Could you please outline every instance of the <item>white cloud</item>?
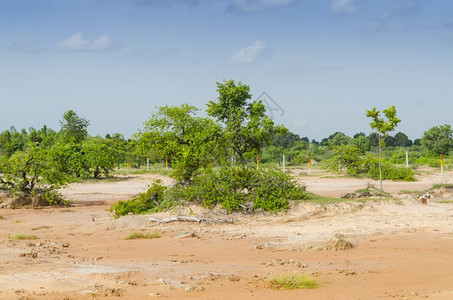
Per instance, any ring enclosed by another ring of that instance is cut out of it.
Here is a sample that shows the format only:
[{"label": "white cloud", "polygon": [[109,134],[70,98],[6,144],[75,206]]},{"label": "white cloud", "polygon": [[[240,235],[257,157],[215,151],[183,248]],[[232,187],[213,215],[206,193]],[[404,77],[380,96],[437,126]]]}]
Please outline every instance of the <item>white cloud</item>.
[{"label": "white cloud", "polygon": [[358,7],[354,4],[355,0],[333,0],[331,6],[331,12],[336,15],[348,15],[356,13],[358,9]]},{"label": "white cloud", "polygon": [[268,50],[268,49],[263,41],[258,40],[252,45],[250,47],[244,48],[239,51],[235,54],[233,56],[231,60],[233,63],[238,64],[248,64],[253,63],[264,56]]},{"label": "white cloud", "polygon": [[69,37],[69,38],[60,43],[57,47],[58,50],[67,51],[107,51],[112,49],[116,46],[112,39],[111,41],[110,36],[104,35],[99,38],[95,40],[90,40],[84,39],[84,34],[81,32],[77,32]]},{"label": "white cloud", "polygon": [[28,36],[24,38],[13,42],[5,46],[4,49],[9,51],[24,52],[29,52],[38,53],[42,51],[43,50],[40,46],[39,42],[33,37],[32,36]]},{"label": "white cloud", "polygon": [[282,7],[290,4],[294,1],[292,0],[233,0],[232,5],[231,7],[246,12],[253,12],[270,9]]}]

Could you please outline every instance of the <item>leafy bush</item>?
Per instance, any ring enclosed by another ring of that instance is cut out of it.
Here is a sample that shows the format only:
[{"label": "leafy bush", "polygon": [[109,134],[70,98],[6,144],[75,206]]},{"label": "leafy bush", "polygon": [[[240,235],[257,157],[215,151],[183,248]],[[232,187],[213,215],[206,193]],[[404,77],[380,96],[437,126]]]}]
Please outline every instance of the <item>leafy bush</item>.
[{"label": "leafy bush", "polygon": [[210,208],[216,205],[220,205],[230,212],[243,209],[259,209],[269,211],[278,211],[288,209],[290,200],[299,200],[308,199],[309,196],[304,187],[295,182],[291,176],[279,171],[269,170],[257,170],[246,167],[234,167],[215,170],[210,168],[202,170],[201,174],[195,177],[190,185],[184,185],[180,184],[168,189],[158,180],[144,193],[139,194],[136,198],[128,201],[120,201],[112,206],[110,210],[116,218],[130,213],[135,214],[149,213],[167,210],[180,204],[183,200],[198,203],[205,207]]},{"label": "leafy bush", "polygon": [[56,206],[61,205],[65,206],[69,204],[69,201],[63,198],[62,194],[57,190],[53,188],[47,188],[49,189],[39,190],[34,190],[31,194],[31,196],[35,196],[39,197],[41,201],[46,202],[51,206]]},{"label": "leafy bush", "polygon": [[164,201],[165,192],[167,188],[161,184],[163,182],[160,180],[156,180],[148,189],[146,192],[140,194],[132,200],[120,201],[112,206],[109,211],[114,213],[115,218],[126,215],[130,213],[137,214],[141,214],[149,212],[154,212],[159,211],[166,210],[166,206],[162,205]]},{"label": "leafy bush", "polygon": [[328,159],[323,162],[322,168],[335,173],[340,173],[345,169],[347,174],[355,175],[360,174],[367,173],[369,168],[369,163],[372,158],[369,156],[363,156],[361,150],[358,148],[344,145],[342,146],[334,146],[333,149],[334,156],[332,158]]},{"label": "leafy bush", "polygon": [[[404,167],[393,166],[390,162],[382,162],[382,179],[385,179],[397,181],[415,181],[414,175],[412,169]],[[377,160],[373,160],[370,167],[368,174],[372,179],[379,180],[379,163]]]},{"label": "leafy bush", "polygon": [[184,194],[185,198],[189,201],[197,201],[207,208],[219,204],[230,212],[236,210],[246,207],[245,204],[249,203],[253,204],[253,209],[260,209],[268,211],[275,211],[284,210],[289,207],[289,200],[301,200],[309,198],[304,187],[298,185],[291,176],[279,171],[269,170],[257,170],[246,167],[235,167],[231,168],[223,168],[217,171],[210,169],[206,170],[194,180],[192,185],[186,188]]}]

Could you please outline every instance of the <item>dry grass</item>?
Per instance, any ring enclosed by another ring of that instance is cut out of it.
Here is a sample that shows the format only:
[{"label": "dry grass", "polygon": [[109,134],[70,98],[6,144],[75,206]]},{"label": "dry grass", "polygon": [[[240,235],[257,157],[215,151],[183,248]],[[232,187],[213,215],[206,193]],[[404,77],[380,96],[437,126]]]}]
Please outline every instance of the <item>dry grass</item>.
[{"label": "dry grass", "polygon": [[10,235],[10,239],[17,240],[28,240],[37,239],[37,236],[33,235],[21,234],[15,234],[11,236]]},{"label": "dry grass", "polygon": [[157,232],[148,233],[137,231],[138,232],[134,232],[125,237],[126,240],[143,239],[153,239],[160,238],[161,236],[161,234]]},{"label": "dry grass", "polygon": [[319,285],[314,278],[305,274],[289,273],[283,273],[276,275],[272,275],[267,278],[267,280],[271,288],[288,290],[291,289],[311,289],[315,288]]}]

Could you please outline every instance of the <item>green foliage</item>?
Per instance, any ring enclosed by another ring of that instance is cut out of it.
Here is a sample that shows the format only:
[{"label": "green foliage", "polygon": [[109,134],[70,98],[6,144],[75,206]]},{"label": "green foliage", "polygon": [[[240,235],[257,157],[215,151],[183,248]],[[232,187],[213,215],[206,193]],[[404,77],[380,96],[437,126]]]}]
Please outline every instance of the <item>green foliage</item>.
[{"label": "green foliage", "polygon": [[[268,211],[278,211],[287,209],[289,206],[289,200],[301,200],[309,198],[304,187],[297,184],[290,175],[278,171],[270,170],[257,170],[246,167],[233,167],[231,168],[223,168],[219,170],[208,169],[195,179],[192,185],[188,187],[184,190],[184,195],[187,200],[192,201],[196,201],[207,207],[211,207],[215,205],[219,204],[230,212],[244,208],[262,209]],[[252,207],[248,206],[248,202],[252,204]]]},{"label": "green foliage", "polygon": [[110,210],[116,218],[130,213],[135,214],[149,213],[167,210],[180,204],[182,200],[198,203],[206,207],[210,208],[216,205],[220,205],[230,212],[240,210],[256,210],[277,211],[286,210],[289,206],[289,200],[303,200],[309,197],[304,187],[297,184],[290,175],[275,170],[257,170],[246,167],[232,167],[215,170],[209,168],[203,170],[200,175],[196,176],[190,185],[177,185],[169,189],[161,185],[161,181],[156,181],[145,193],[141,193],[135,199],[127,201],[120,201],[112,206]]},{"label": "green foliage", "polygon": [[[347,174],[354,175],[365,174],[369,177],[377,180],[380,179],[380,174],[379,169],[380,163],[378,159],[374,158],[370,155],[362,155],[360,149],[348,146],[338,146],[333,148],[334,156],[330,159],[324,161],[322,167],[327,170],[334,173],[341,173],[345,170]],[[413,170],[405,167],[400,167],[392,165],[392,163],[388,161],[381,162],[382,172],[382,179],[408,181],[415,181]]]},{"label": "green foliage", "polygon": [[8,158],[6,157],[0,158],[0,170],[3,174],[3,178],[0,177],[0,184],[2,188],[10,190],[14,192],[21,192],[32,193],[37,188],[41,190],[52,190],[66,184],[68,180],[64,173],[59,172],[49,155],[49,151],[32,144],[24,152],[17,152]]},{"label": "green foliage", "polygon": [[368,165],[369,157],[363,156],[361,151],[359,148],[348,146],[342,145],[344,146],[334,146],[332,150],[333,154],[333,157],[324,161],[322,165],[322,168],[334,173],[340,173],[345,169],[347,174],[354,175],[360,174],[368,172]]},{"label": "green foliage", "polygon": [[317,280],[305,274],[289,273],[285,273],[281,274],[268,276],[267,280],[271,288],[288,290],[293,289],[312,289],[318,287]]},{"label": "green foliage", "polygon": [[[386,161],[381,164],[382,172],[382,179],[397,181],[415,181],[413,170],[409,168],[396,166],[387,161]],[[379,168],[379,162],[376,160],[372,160],[369,168],[368,175],[372,178],[376,180],[380,179]]]},{"label": "green foliage", "polygon": [[378,140],[379,144],[379,171],[380,187],[382,190],[382,149],[385,145],[385,138],[388,137],[388,133],[392,131],[396,128],[398,124],[401,120],[397,118],[396,114],[396,110],[395,106],[389,106],[388,109],[384,109],[383,111],[385,118],[381,117],[379,112],[374,106],[371,110],[367,110],[366,116],[372,118],[373,121],[370,124],[371,128],[375,130],[377,135],[376,136]]},{"label": "green foliage", "polygon": [[382,110],[386,118],[380,117],[380,112],[374,106],[371,110],[367,110],[366,116],[372,118],[373,121],[370,124],[371,128],[375,130],[378,134],[379,142],[381,146],[385,146],[384,138],[387,137],[389,132],[393,131],[401,121],[401,120],[397,118],[396,114],[396,110],[395,106],[389,106],[389,108]]},{"label": "green foliage", "polygon": [[335,132],[335,133],[331,135],[327,138],[322,140],[321,144],[325,146],[332,147],[336,146],[340,146],[349,144],[352,140],[350,137],[341,132]]},{"label": "green foliage", "polygon": [[137,142],[141,153],[152,153],[156,156],[163,158],[168,157],[173,170],[172,177],[180,181],[189,182],[199,169],[209,164],[211,159],[218,157],[216,154],[221,148],[218,142],[220,131],[219,126],[210,119],[195,116],[198,110],[196,107],[185,104],[178,107],[170,106],[159,107],[158,112],[152,115],[150,119],[145,123],[145,129],[136,135]]},{"label": "green foliage", "polygon": [[85,140],[88,134],[87,129],[90,123],[89,121],[77,115],[73,110],[69,110],[63,114],[61,121],[60,119],[61,131],[60,130],[62,141],[66,143],[80,143]]},{"label": "green foliage", "polygon": [[424,132],[421,142],[422,146],[430,153],[434,155],[439,155],[441,154],[446,155],[450,152],[453,147],[453,131],[450,125],[446,124],[441,126],[435,126],[428,130]]},{"label": "green foliage", "polygon": [[57,169],[61,172],[64,173],[73,178],[83,178],[92,177],[97,178],[103,175],[108,176],[119,163],[121,159],[121,152],[112,147],[109,146],[100,139],[90,139],[80,144],[70,143],[64,144],[58,143],[51,148],[50,148],[49,152],[56,165]]},{"label": "green foliage", "polygon": [[92,140],[86,142],[82,144],[81,152],[84,157],[85,164],[88,166],[88,170],[84,170],[86,171],[95,178],[99,177],[103,174],[107,177],[112,170],[118,165],[121,159],[120,152],[113,148],[98,140]]},{"label": "green foliage", "polygon": [[40,197],[40,199],[46,202],[51,206],[57,206],[61,205],[65,206],[69,204],[70,203],[68,200],[64,199],[61,193],[53,188],[48,188],[43,190],[37,191],[33,191],[30,196],[35,196]]},{"label": "green foliage", "polygon": [[250,93],[250,87],[240,82],[236,83],[232,80],[217,82],[217,91],[219,94],[217,101],[209,101],[207,111],[208,115],[214,118],[224,124],[222,136],[223,140],[222,144],[229,150],[227,156],[232,155],[240,164],[245,165],[248,160],[255,158],[260,151],[263,145],[270,144],[274,135],[278,132],[282,134],[286,133],[286,128],[274,126],[274,122],[265,114],[266,110],[265,106],[261,100],[248,102],[252,96]]},{"label": "green foliage", "polygon": [[362,153],[366,153],[366,152],[371,150],[371,144],[370,140],[366,137],[362,135],[358,136],[358,137],[353,139],[350,143],[351,146],[356,148],[359,149]]},{"label": "green foliage", "polygon": [[109,211],[113,213],[115,218],[126,215],[130,213],[135,214],[152,213],[150,212],[164,211],[170,208],[164,200],[165,192],[167,188],[163,186],[161,180],[156,180],[148,189],[146,192],[140,194],[132,200],[120,201],[112,206]]}]

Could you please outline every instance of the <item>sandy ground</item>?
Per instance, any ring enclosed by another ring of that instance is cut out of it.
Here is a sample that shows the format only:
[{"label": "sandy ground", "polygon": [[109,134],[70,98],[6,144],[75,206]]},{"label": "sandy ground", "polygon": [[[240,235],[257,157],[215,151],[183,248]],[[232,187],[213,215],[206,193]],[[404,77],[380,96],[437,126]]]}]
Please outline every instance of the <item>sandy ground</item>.
[{"label": "sandy ground", "polygon": [[[323,205],[308,203],[299,204],[289,212],[276,215],[262,214],[248,216],[239,214],[223,215],[220,210],[208,211],[195,207],[191,208],[195,215],[205,218],[208,222],[194,223],[180,222],[161,224],[149,220],[148,216],[128,216],[115,220],[107,210],[116,201],[129,198],[143,190],[155,179],[161,179],[168,185],[171,179],[156,175],[129,176],[113,182],[74,184],[64,191],[66,197],[73,200],[71,207],[59,208],[0,210],[0,289],[0,299],[151,299],[155,298],[172,299],[424,299],[453,299],[453,203],[450,194],[437,195],[424,206],[411,196],[398,194],[401,190],[420,191],[430,188],[433,183],[447,183],[453,179],[453,172],[448,172],[442,177],[438,174],[424,172],[415,183],[384,182],[384,189],[395,195],[392,200],[363,202],[354,201]],[[308,190],[321,195],[338,197],[343,193],[366,187],[368,183],[379,185],[366,179],[334,178],[316,171],[308,177],[304,170],[295,170],[299,180],[307,185]],[[320,284],[318,288],[310,290],[276,290],[269,288],[266,279],[270,274],[288,273],[304,273],[314,276]],[[355,245],[353,249],[341,251],[325,250],[324,245],[337,234],[341,234]],[[162,238],[144,240],[125,240],[128,234],[136,231],[159,232]],[[9,237],[18,233],[36,235],[34,240],[16,240]],[[152,217],[168,217],[170,212]],[[187,208],[181,213],[189,213]]]}]

